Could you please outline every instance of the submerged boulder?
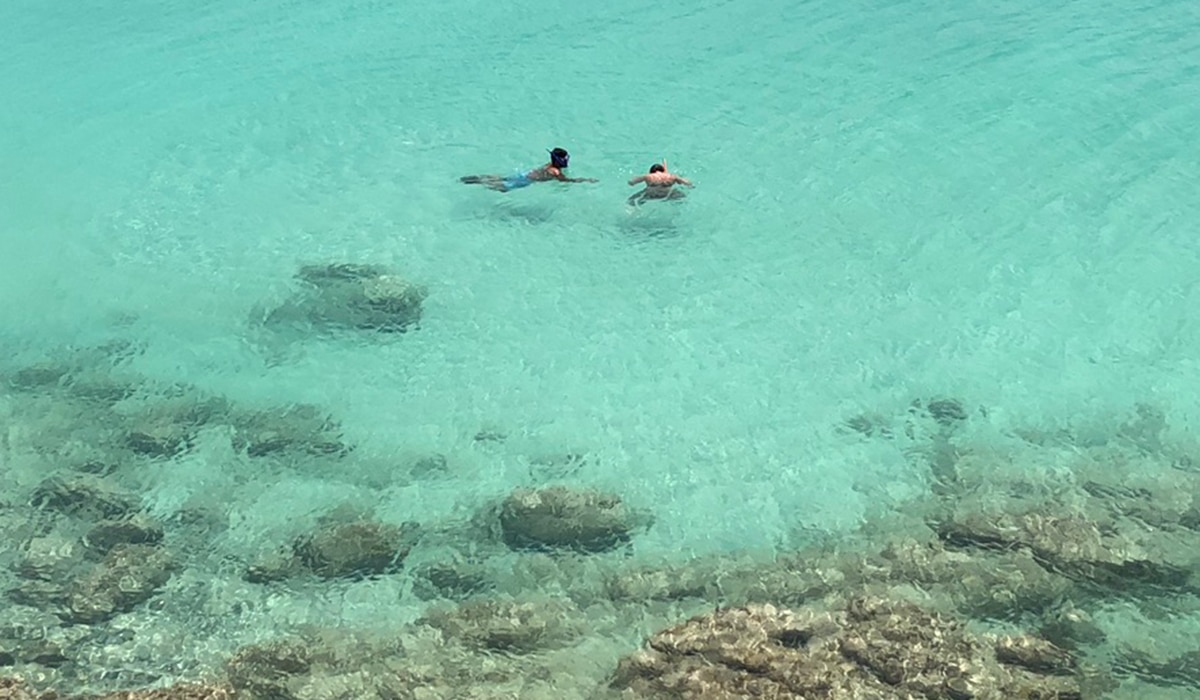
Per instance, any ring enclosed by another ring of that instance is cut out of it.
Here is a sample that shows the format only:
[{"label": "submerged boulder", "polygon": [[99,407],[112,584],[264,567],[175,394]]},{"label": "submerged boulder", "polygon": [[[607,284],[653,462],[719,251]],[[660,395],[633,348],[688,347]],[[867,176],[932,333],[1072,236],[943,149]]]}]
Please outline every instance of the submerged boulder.
[{"label": "submerged boulder", "polygon": [[1017,619],[1023,615],[1048,613],[1075,591],[1075,583],[1072,579],[1045,568],[1028,552],[1017,549],[982,549],[963,551],[945,546],[941,542],[898,538],[880,551],[878,557],[871,560],[871,566],[879,575],[896,584],[915,583],[927,587],[935,587],[953,600],[958,611],[971,616],[994,619]]},{"label": "submerged boulder", "polygon": [[31,538],[22,548],[22,554],[17,560],[15,570],[18,575],[26,579],[50,582],[61,582],[82,560],[83,552],[74,539],[52,533]]},{"label": "submerged boulder", "polygon": [[31,495],[30,504],[37,508],[87,519],[114,518],[129,515],[140,509],[139,499],[135,495],[120,490],[109,482],[89,475],[79,475],[72,478],[49,477],[37,486]]},{"label": "submerged boulder", "polygon": [[131,427],[126,437],[126,445],[135,453],[150,457],[171,457],[189,448],[194,438],[193,432],[186,426],[163,419],[142,421]]},{"label": "submerged boulder", "polygon": [[415,529],[411,531],[394,525],[370,521],[327,523],[315,531],[298,539],[293,547],[297,563],[321,578],[356,578],[391,573],[399,570],[413,543]]},{"label": "submerged boulder", "polygon": [[1142,650],[1130,649],[1123,649],[1118,654],[1117,664],[1120,669],[1156,686],[1178,689],[1181,694],[1177,697],[1193,697],[1195,689],[1200,685],[1200,651],[1189,651],[1170,658],[1163,658],[1158,654],[1152,655]]},{"label": "submerged boulder", "polygon": [[222,397],[209,395],[196,387],[184,384],[158,385],[147,381],[140,389],[144,399],[139,409],[126,420],[125,446],[134,453],[151,458],[168,458],[189,450],[193,445],[199,431],[207,425],[219,425],[225,423],[232,408],[230,402]]},{"label": "submerged boulder", "polygon": [[947,546],[960,548],[1021,550],[1029,552],[1041,566],[1070,578],[1084,580],[1100,586],[1123,589],[1139,584],[1172,589],[1194,589],[1193,574],[1196,562],[1196,539],[1192,534],[1157,532],[1123,519],[1093,519],[1081,513],[1059,513],[1052,504],[1022,513],[992,512],[982,509],[961,509],[931,524]]},{"label": "submerged boulder", "polygon": [[499,523],[504,541],[512,549],[569,549],[591,553],[609,550],[629,542],[633,532],[639,524],[639,518],[626,507],[618,496],[589,490],[579,490],[561,486],[540,489],[517,489],[501,503],[499,510]]},{"label": "submerged boulder", "polygon": [[[51,613],[27,607],[12,606],[0,611],[0,667],[25,666],[39,666],[43,668],[56,668],[68,663],[85,635],[61,626]],[[9,698],[0,685],[0,700]],[[29,668],[37,673],[42,670]]]},{"label": "submerged boulder", "polygon": [[420,320],[427,290],[380,266],[348,264],[303,266],[297,275],[303,286],[296,294],[268,314],[265,320],[268,325],[302,325],[325,329],[370,330],[384,332],[403,332]]},{"label": "submerged boulder", "polygon": [[128,518],[103,520],[94,525],[83,538],[83,544],[92,552],[103,555],[122,545],[157,545],[162,541],[164,534],[162,525],[148,516],[140,514]]},{"label": "submerged boulder", "polygon": [[487,569],[483,563],[459,558],[450,559],[432,562],[418,569],[413,592],[420,598],[425,599],[446,598],[456,600],[463,600],[493,588],[493,583]]},{"label": "submerged boulder", "polygon": [[420,621],[439,630],[447,637],[479,651],[521,654],[560,647],[570,643],[578,637],[586,627],[581,611],[568,601],[549,599],[534,601],[520,601],[505,599],[486,599],[466,602],[454,608],[432,610]]},{"label": "submerged boulder", "polygon": [[421,535],[417,523],[406,523],[402,526],[379,522],[363,517],[349,517],[344,513],[336,510],[320,519],[315,529],[296,538],[289,547],[262,554],[244,573],[244,578],[253,583],[268,583],[307,573],[326,579],[359,579],[394,573],[402,569],[404,560]]},{"label": "submerged boulder", "polygon": [[313,656],[305,643],[289,640],[279,640],[265,644],[242,647],[227,664],[227,673],[232,687],[253,697],[272,698],[296,698],[295,688],[303,683],[303,678],[310,670]]},{"label": "submerged boulder", "polygon": [[250,457],[264,457],[288,452],[318,455],[339,455],[348,452],[349,448],[342,440],[341,426],[336,420],[314,405],[297,404],[278,408],[237,414],[233,419],[234,429],[233,445],[237,450],[245,450]]},{"label": "submerged boulder", "polygon": [[75,624],[93,624],[106,621],[121,613],[130,611],[154,596],[171,577],[175,566],[170,556],[160,548],[143,544],[120,544],[115,547],[86,575],[72,582],[66,592],[65,608],[60,615],[65,621]]}]

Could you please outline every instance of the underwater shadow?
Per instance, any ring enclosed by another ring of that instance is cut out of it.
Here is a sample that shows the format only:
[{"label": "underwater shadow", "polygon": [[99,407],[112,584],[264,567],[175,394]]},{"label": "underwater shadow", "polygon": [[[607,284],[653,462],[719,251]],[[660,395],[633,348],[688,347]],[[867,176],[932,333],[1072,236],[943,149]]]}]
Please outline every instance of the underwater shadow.
[{"label": "underwater shadow", "polygon": [[477,213],[477,218],[494,221],[513,222],[535,225],[548,223],[553,219],[554,209],[547,206],[530,203],[523,203],[507,201],[502,201]]},{"label": "underwater shadow", "polygon": [[681,237],[683,230],[677,223],[679,213],[674,203],[660,203],[656,202],[639,206],[627,205],[623,213],[616,221],[616,227],[622,238],[629,242],[643,242]]}]

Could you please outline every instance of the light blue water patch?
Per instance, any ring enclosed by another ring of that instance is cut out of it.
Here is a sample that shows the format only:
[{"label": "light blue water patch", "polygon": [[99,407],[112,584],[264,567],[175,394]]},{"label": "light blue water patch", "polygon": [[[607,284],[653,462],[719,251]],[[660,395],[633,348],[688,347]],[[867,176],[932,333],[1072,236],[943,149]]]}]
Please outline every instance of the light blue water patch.
[{"label": "light blue water patch", "polygon": [[[919,484],[898,447],[849,441],[833,426],[862,410],[900,414],[913,398],[948,394],[991,409],[992,420],[1063,422],[1078,412],[1152,398],[1185,423],[1197,414],[1197,211],[1200,21],[1195,3],[827,3],[713,2],[695,6],[617,2],[548,9],[534,2],[406,4],[368,2],[50,3],[17,0],[0,7],[0,116],[0,330],[7,344],[34,353],[110,336],[133,336],[148,347],[138,369],[251,401],[314,402],[338,414],[366,454],[409,447],[472,455],[471,435],[497,422],[542,449],[586,449],[603,465],[577,477],[658,511],[657,546],[774,542],[794,526],[840,528],[861,518],[879,494]],[[308,341],[281,350],[258,343],[253,310],[287,297],[298,265],[333,261],[387,263],[431,289],[421,329],[400,337]],[[458,176],[538,166],[555,145],[572,151],[571,175],[600,178],[599,184],[541,184],[505,195],[458,184]],[[662,158],[698,185],[685,202],[626,210],[627,179]],[[529,480],[517,457],[471,457],[456,498],[474,504]]]}]

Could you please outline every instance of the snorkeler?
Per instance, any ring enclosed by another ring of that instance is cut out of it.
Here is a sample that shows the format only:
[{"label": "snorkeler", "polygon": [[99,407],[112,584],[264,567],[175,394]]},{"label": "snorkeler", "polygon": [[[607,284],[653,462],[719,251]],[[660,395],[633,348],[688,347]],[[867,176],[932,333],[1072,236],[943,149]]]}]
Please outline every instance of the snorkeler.
[{"label": "snorkeler", "polygon": [[508,176],[492,175],[473,175],[460,177],[460,182],[467,184],[479,184],[499,192],[506,192],[528,186],[536,182],[553,181],[576,183],[593,183],[599,181],[593,178],[570,178],[564,172],[569,166],[569,154],[564,148],[554,148],[550,152],[550,162],[540,167]]},{"label": "snorkeler", "polygon": [[675,185],[683,185],[690,188],[695,186],[692,182],[668,171],[665,158],[661,163],[656,163],[650,166],[648,174],[634,177],[627,182],[631,187],[644,182],[645,188],[628,198],[627,202],[632,205],[637,205],[650,200],[669,200],[680,199],[686,196],[685,192],[675,188]]}]

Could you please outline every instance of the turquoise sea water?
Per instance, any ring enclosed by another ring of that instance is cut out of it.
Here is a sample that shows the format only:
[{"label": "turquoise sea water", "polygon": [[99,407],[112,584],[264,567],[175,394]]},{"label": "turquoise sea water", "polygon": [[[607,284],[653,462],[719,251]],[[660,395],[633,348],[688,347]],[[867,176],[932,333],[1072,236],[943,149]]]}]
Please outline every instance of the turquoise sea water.
[{"label": "turquoise sea water", "polygon": [[[202,453],[180,472],[147,480],[147,495],[163,509],[211,489],[244,526],[221,545],[235,551],[300,513],[356,498],[396,520],[446,517],[531,482],[528,455],[571,452],[590,456],[571,480],[611,491],[656,514],[656,526],[638,540],[641,553],[774,547],[808,531],[841,531],[922,491],[927,477],[907,461],[903,442],[848,439],[840,423],[860,413],[902,414],[912,399],[951,395],[987,412],[978,439],[1030,424],[1048,430],[1123,411],[1140,400],[1164,407],[1172,431],[1191,435],[1200,420],[1199,293],[1200,7],[1195,2],[866,2],[536,3],[279,0],[206,3],[8,0],[0,6],[0,345],[16,365],[116,337],[143,344],[136,371],[253,403],[314,403],[339,417],[364,466],[346,473],[309,472],[245,481]],[[430,289],[420,330],[397,336],[264,340],[252,317],[287,296],[298,265],[333,262],[386,263]],[[537,166],[555,145],[571,150],[573,176],[599,178],[598,184],[540,185],[503,195],[458,184],[458,176]],[[685,202],[628,210],[625,180],[661,158],[698,185]],[[453,473],[434,483],[389,480],[394,454],[446,453]],[[489,451],[472,440],[480,429],[504,430],[511,440]]]}]

